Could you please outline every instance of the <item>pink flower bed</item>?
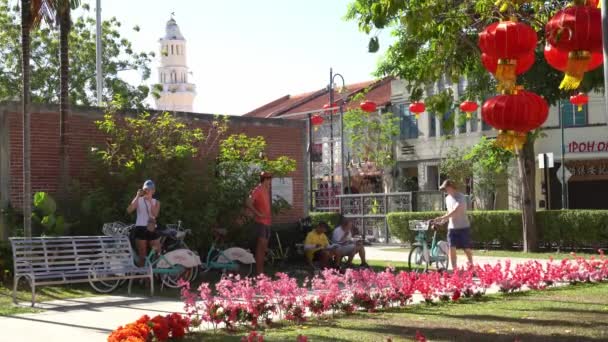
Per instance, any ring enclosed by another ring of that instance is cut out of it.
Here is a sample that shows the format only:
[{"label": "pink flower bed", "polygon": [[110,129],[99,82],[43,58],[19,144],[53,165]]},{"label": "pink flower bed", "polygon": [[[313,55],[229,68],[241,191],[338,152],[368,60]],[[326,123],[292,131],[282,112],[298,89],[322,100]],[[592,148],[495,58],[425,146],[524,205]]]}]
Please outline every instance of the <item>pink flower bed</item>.
[{"label": "pink flower bed", "polygon": [[391,268],[378,273],[368,269],[348,270],[343,274],[330,270],[325,270],[318,276],[305,280],[301,287],[297,280],[279,272],[275,280],[263,275],[255,278],[226,277],[215,285],[216,294],[212,295],[209,284],[203,283],[194,293],[187,282],[182,284],[182,296],[185,303],[185,309],[193,324],[209,323],[217,328],[220,323],[230,330],[238,325],[248,325],[255,328],[264,323],[269,324],[274,320],[285,320],[301,323],[311,316],[316,317],[329,314],[342,313],[349,314],[356,310],[374,311],[381,308],[404,306],[411,302],[414,295],[419,293],[427,304],[437,300],[446,301],[457,301],[464,297],[479,297],[485,294],[487,289],[496,286],[502,294],[527,289],[541,290],[556,284],[608,281],[608,259],[601,250],[599,257],[584,258],[575,256],[558,262],[551,260],[545,263],[531,261],[513,266],[509,261],[492,265],[476,265],[451,273],[432,272],[420,274],[405,272],[395,272]]}]

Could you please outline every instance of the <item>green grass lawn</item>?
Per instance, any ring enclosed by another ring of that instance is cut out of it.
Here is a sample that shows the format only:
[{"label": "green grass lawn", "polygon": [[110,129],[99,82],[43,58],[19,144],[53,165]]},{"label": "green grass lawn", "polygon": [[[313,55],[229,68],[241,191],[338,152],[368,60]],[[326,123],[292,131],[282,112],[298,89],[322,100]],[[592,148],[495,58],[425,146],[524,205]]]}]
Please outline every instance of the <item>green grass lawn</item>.
[{"label": "green grass lawn", "polygon": [[[531,253],[526,253],[518,251],[494,250],[474,250],[474,255],[481,256],[495,257],[518,258],[545,259],[552,257],[557,260],[560,260],[567,257],[571,257],[571,253],[557,253],[553,252]],[[383,251],[409,253],[410,249],[403,247],[385,247],[380,249]],[[593,255],[597,256],[600,254],[582,253],[576,253],[577,255],[588,258]],[[460,250],[458,255],[465,255]]]},{"label": "green grass lawn", "polygon": [[[299,334],[306,335],[310,341],[387,341],[387,337],[394,341],[413,341],[417,331],[423,333],[429,341],[490,341],[494,342],[535,341],[559,342],[566,341],[608,341],[608,284],[595,284],[574,286],[543,291],[519,293],[505,296],[499,295],[488,296],[480,301],[467,300],[456,304],[418,305],[400,309],[393,309],[378,313],[360,313],[335,319],[313,320],[303,325],[280,324],[264,331],[265,341],[295,341]],[[238,341],[248,333],[243,330],[234,334],[223,332],[203,332],[191,337],[189,341]]]}]

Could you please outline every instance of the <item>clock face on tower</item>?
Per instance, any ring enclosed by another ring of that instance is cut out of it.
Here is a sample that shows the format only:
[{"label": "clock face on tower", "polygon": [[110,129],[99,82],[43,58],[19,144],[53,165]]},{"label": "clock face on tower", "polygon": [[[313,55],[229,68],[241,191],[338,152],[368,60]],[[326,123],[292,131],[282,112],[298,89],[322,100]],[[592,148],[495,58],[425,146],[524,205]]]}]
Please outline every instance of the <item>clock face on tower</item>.
[{"label": "clock face on tower", "polygon": [[166,25],[165,36],[159,40],[160,46],[160,66],[158,70],[159,82],[162,88],[160,92],[160,97],[156,99],[156,109],[160,110],[173,111],[192,112],[192,108],[194,97],[196,96],[195,85],[189,82],[188,78],[189,74],[189,70],[187,64],[186,45],[186,41],[172,15]]}]

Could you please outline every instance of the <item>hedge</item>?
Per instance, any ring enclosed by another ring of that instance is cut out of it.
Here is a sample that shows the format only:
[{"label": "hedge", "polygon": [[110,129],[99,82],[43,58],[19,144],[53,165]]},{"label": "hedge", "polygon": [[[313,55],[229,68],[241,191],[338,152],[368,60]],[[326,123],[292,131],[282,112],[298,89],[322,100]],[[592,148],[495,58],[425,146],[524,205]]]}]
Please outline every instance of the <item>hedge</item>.
[{"label": "hedge", "polygon": [[[551,210],[537,212],[538,238],[541,243],[550,244],[556,243],[571,247],[588,246],[595,247],[608,244],[608,210]],[[498,242],[504,247],[511,247],[513,243],[521,243],[523,234],[521,212],[517,211],[469,211],[468,215],[470,220],[473,240],[477,243],[485,244]],[[388,223],[391,234],[402,241],[412,241],[415,234],[409,230],[409,220],[428,220],[442,215],[446,212],[398,212],[388,214]]]},{"label": "hedge", "polygon": [[340,218],[340,214],[336,212],[310,212],[309,215],[311,219],[312,226],[315,227],[319,222],[323,221],[327,223],[330,227],[331,231],[332,230],[339,224]]}]

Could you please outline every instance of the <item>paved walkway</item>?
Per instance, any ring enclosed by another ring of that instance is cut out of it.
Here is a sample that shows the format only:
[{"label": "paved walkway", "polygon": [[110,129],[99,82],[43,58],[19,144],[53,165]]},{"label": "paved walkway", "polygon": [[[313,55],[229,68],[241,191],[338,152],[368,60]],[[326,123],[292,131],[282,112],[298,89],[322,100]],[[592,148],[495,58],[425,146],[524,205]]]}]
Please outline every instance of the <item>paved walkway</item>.
[{"label": "paved walkway", "polygon": [[[55,301],[43,303],[37,307],[47,310],[41,313],[25,314],[7,317],[0,317],[0,328],[2,336],[1,341],[48,342],[107,341],[108,334],[119,326],[132,322],[145,314],[152,316],[159,314],[163,315],[174,312],[183,312],[183,305],[182,301],[155,298],[141,297],[110,296],[93,297]],[[28,305],[28,301],[21,304]]]},{"label": "paved walkway", "polygon": [[[381,247],[371,246],[366,248],[366,257],[370,260],[377,260],[401,262],[408,262],[408,251],[398,247]],[[492,257],[480,255],[474,255],[474,264],[494,264],[506,260],[511,260],[513,265],[526,262],[534,259],[520,258]],[[466,261],[466,256],[460,254],[459,251],[458,257],[459,265]],[[548,261],[545,259],[538,259],[541,261]],[[395,249],[392,251],[389,249]]]},{"label": "paved walkway", "polygon": [[[55,301],[42,303],[38,306],[46,310],[40,313],[19,315],[7,317],[0,317],[0,341],[34,341],[55,342],[88,341],[106,341],[109,333],[119,326],[133,321],[145,314],[152,316],[158,314],[165,314],[173,312],[183,312],[183,305],[182,301],[163,298],[112,296],[100,296],[96,297]],[[389,251],[375,247],[367,247],[368,259],[375,260],[407,261],[407,253],[402,251]],[[475,263],[493,263],[506,260],[506,258],[482,257],[476,257]],[[529,259],[518,259],[512,259],[513,263],[524,262]],[[26,301],[21,305],[29,305]]]}]

